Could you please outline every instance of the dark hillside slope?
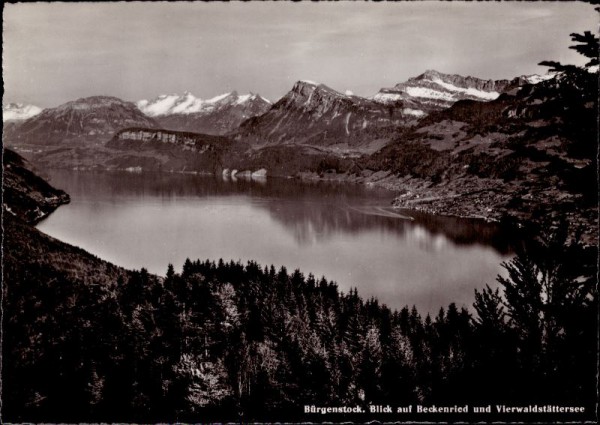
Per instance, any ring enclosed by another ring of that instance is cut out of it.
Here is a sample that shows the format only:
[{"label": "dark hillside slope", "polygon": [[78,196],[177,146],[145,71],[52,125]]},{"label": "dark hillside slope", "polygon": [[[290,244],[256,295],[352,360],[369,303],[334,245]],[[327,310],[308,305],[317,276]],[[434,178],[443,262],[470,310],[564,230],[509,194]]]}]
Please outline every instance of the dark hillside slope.
[{"label": "dark hillside slope", "polygon": [[63,191],[54,188],[28,168],[25,159],[11,150],[3,149],[3,158],[4,171],[3,176],[3,210],[4,216],[11,215],[30,223],[34,223],[42,219],[61,205],[69,202],[69,196]]},{"label": "dark hillside slope", "polygon": [[114,299],[116,282],[126,279],[131,273],[95,257],[84,251],[42,234],[30,225],[68,201],[68,195],[56,189],[26,168],[23,159],[13,152],[4,150],[3,245],[3,281],[2,411],[3,421],[20,422],[25,420],[40,421],[56,418],[50,412],[65,411],[64,421],[79,414],[86,404],[85,381],[91,363],[107,363],[106,351],[111,345],[100,329],[115,330],[114,318],[106,313],[106,308]]}]

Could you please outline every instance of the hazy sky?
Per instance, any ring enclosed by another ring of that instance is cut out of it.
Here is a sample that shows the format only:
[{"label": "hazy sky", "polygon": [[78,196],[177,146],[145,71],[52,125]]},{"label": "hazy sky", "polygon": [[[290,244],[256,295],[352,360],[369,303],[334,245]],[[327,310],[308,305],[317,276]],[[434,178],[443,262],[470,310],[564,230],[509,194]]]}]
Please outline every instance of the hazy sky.
[{"label": "hazy sky", "polygon": [[324,83],[340,91],[351,90],[359,95],[371,96],[382,87],[390,87],[428,69],[496,79],[547,71],[535,64],[546,59],[582,64],[582,58],[569,48],[571,32],[598,31],[598,15],[590,5],[583,3],[444,3],[432,2],[386,3],[343,2],[339,3],[238,3],[117,3],[61,3],[5,4],[4,9],[3,71],[5,95],[3,102],[23,102],[49,107],[82,97],[103,94],[134,101],[167,93],[191,92],[203,99],[236,89],[241,93],[252,91],[274,100],[285,94],[298,79],[309,79]]}]

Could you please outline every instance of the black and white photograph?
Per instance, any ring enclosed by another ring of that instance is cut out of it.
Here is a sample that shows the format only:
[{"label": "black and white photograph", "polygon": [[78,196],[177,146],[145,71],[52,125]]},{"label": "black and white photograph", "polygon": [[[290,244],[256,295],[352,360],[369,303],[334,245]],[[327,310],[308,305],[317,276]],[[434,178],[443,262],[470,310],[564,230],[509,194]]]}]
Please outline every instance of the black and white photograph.
[{"label": "black and white photograph", "polygon": [[598,109],[600,5],[595,0],[566,2],[192,1],[5,2],[2,7],[2,144],[2,289],[0,422],[64,424],[113,423],[424,423],[598,423]]}]

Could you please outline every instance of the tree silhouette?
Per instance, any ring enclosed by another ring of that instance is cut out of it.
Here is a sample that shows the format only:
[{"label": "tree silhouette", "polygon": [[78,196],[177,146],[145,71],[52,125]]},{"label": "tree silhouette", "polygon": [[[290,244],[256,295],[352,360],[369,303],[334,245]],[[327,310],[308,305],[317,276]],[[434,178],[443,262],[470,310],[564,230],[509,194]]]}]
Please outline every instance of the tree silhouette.
[{"label": "tree silhouette", "polygon": [[[575,43],[579,43],[568,47],[576,51],[589,59],[589,60],[584,66],[589,67],[595,66],[599,64],[599,57],[598,57],[600,46],[600,39],[589,31],[586,31],[582,34],[574,33],[570,34],[571,40]],[[580,68],[574,65],[565,65],[555,61],[543,61],[538,64],[544,66],[548,66],[552,71],[561,72],[572,72],[580,70]]]},{"label": "tree silhouette", "polygon": [[575,379],[581,384],[575,388],[582,397],[586,394],[583,388],[590,390],[593,386],[592,371],[595,363],[593,359],[596,327],[597,298],[595,269],[588,260],[593,254],[576,241],[567,242],[567,228],[563,225],[532,242],[525,248],[521,249],[513,260],[503,264],[508,276],[497,276],[503,294],[486,287],[482,292],[476,291],[474,306],[478,316],[475,320],[480,342],[486,342],[486,346],[480,346],[480,353],[477,360],[483,370],[489,368],[491,363],[496,362],[501,369],[507,370],[511,367],[517,367],[511,373],[521,375],[519,392],[523,394],[533,392],[540,397],[563,399],[567,394],[564,383]]}]

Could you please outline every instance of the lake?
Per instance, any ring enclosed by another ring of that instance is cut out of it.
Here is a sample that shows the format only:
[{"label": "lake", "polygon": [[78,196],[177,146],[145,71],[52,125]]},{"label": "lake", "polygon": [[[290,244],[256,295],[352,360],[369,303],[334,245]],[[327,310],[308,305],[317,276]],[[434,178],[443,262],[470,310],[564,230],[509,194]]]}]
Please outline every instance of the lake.
[{"label": "lake", "polygon": [[309,272],[337,282],[343,292],[355,287],[363,298],[375,297],[392,308],[416,305],[420,312],[436,314],[440,307],[455,301],[458,306],[472,307],[475,288],[482,288],[487,283],[494,287],[497,274],[503,271],[499,263],[511,259],[512,249],[506,233],[498,226],[480,221],[436,216],[392,209],[390,205],[395,193],[358,185],[345,185],[321,182],[308,183],[283,179],[249,180],[226,180],[219,177],[161,173],[85,172],[52,170],[46,173],[51,184],[70,193],[72,203],[62,206],[37,226],[43,232],[126,268],[137,269],[145,267],[152,273],[164,276],[170,262],[179,273],[186,258],[196,259],[256,261],[262,265],[285,266],[290,272],[298,267],[306,276]]}]

